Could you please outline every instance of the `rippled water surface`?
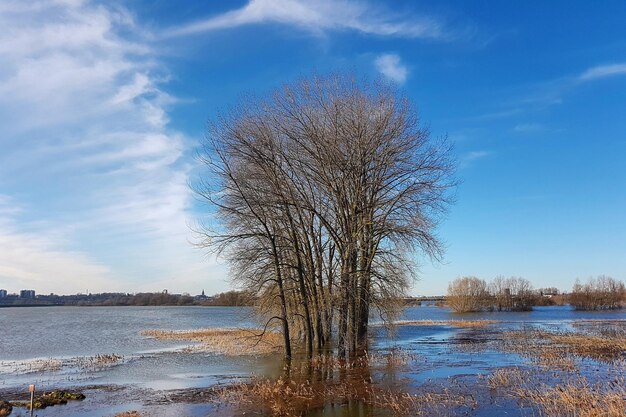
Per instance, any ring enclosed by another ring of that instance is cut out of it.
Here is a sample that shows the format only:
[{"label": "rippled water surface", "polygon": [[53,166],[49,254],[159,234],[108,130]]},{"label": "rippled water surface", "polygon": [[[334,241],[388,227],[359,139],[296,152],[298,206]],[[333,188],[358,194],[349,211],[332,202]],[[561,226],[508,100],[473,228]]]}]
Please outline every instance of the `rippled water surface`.
[{"label": "rippled water surface", "polygon": [[[280,370],[280,357],[231,357],[208,353],[186,353],[181,349],[189,343],[178,341],[161,341],[142,336],[141,331],[153,329],[178,330],[223,327],[253,327],[257,324],[252,318],[250,309],[237,307],[48,307],[44,308],[0,308],[0,390],[35,383],[42,389],[66,386],[125,385],[152,390],[166,390],[205,387],[254,375],[273,375]],[[390,336],[373,318],[372,349],[383,349],[399,346],[418,353],[424,363],[403,378],[418,384],[431,380],[468,375],[486,374],[495,367],[515,365],[520,360],[518,356],[487,349],[478,354],[471,351],[452,349],[456,342],[489,338],[489,331],[484,329],[465,329],[439,325],[401,326]],[[538,307],[530,312],[505,312],[456,315],[447,309],[427,306],[405,308],[402,320],[498,320],[497,328],[519,328],[525,326],[569,329],[573,321],[586,319],[601,320],[626,319],[626,312],[577,312],[568,307]],[[83,369],[71,365],[76,358],[90,357],[99,354],[115,354],[125,358],[118,365],[101,369]],[[64,416],[75,408],[75,415],[89,415],[89,401],[63,409]],[[63,365],[42,370],[28,368],[42,358]],[[345,407],[318,410],[325,415],[345,415]],[[39,416],[54,416],[63,411],[54,407]],[[360,409],[359,413],[350,415],[378,415]]]},{"label": "rippled water surface", "polygon": [[85,356],[107,353],[126,355],[147,352],[173,346],[174,344],[146,338],[139,335],[142,331],[150,329],[191,329],[195,328],[253,326],[248,308],[218,307],[41,307],[35,308],[0,308],[0,328],[5,337],[0,338],[0,360],[8,360],[50,357]]}]

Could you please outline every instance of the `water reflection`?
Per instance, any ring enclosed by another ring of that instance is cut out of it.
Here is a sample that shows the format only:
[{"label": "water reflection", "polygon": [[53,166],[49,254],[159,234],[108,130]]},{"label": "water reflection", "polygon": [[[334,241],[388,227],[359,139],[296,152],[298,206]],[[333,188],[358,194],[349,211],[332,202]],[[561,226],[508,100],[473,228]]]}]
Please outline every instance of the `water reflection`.
[{"label": "water reflection", "polygon": [[[403,320],[495,320],[497,324],[478,329],[441,325],[399,326],[394,334],[381,327],[373,328],[370,346],[375,353],[369,357],[367,363],[340,363],[332,355],[322,354],[311,360],[296,356],[289,367],[284,365],[279,356],[237,357],[203,353],[183,353],[179,342],[159,341],[140,336],[146,329],[192,329],[211,327],[248,327],[253,325],[243,308],[167,308],[58,308],[40,309],[18,308],[0,310],[0,324],[11,338],[0,338],[0,390],[27,386],[34,382],[42,389],[65,386],[114,385],[145,391],[148,396],[169,396],[169,390],[206,389],[239,381],[248,382],[251,376],[307,385],[302,390],[304,400],[298,406],[310,416],[385,416],[392,415],[382,405],[386,391],[417,393],[425,384],[440,381],[445,385],[456,379],[468,377],[470,381],[498,367],[517,366],[528,362],[524,358],[498,348],[494,341],[503,331],[514,330],[528,332],[534,329],[589,332],[604,337],[617,337],[626,333],[626,323],[614,322],[598,325],[604,320],[626,319],[625,311],[577,312],[567,307],[540,307],[531,312],[500,312],[457,315],[442,307],[410,307],[405,310]],[[64,365],[73,359],[103,353],[123,355],[124,359],[118,365],[98,370],[83,370]],[[94,402],[63,408],[52,408],[41,416],[97,415],[80,413],[107,408]],[[167,410],[148,408],[150,416],[168,415],[175,408],[183,415],[205,415],[206,406],[179,406]],[[20,372],[36,357],[61,361],[64,366],[35,372]],[[143,396],[133,396],[129,401],[133,406]],[[22,328],[36,328],[38,332],[24,332]],[[280,400],[289,405],[291,400],[285,397]],[[126,401],[120,398],[110,399],[106,401]]]}]

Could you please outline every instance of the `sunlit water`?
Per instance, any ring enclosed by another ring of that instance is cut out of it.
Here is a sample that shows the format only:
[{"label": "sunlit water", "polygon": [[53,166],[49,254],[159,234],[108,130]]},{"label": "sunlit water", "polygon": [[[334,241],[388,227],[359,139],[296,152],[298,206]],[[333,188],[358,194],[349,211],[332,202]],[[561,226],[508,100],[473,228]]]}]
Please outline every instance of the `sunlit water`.
[{"label": "sunlit water", "polygon": [[[174,341],[161,341],[142,336],[141,331],[152,329],[168,329],[175,330],[223,327],[235,328],[256,326],[248,308],[220,307],[51,307],[47,308],[0,308],[0,389],[24,386],[32,382],[42,389],[47,387],[103,385],[107,384],[130,385],[153,390],[162,390],[211,386],[251,375],[272,375],[280,366],[278,358],[227,357],[216,354],[181,352],[186,342]],[[373,329],[372,348],[383,349],[398,346],[413,350],[423,358],[424,366],[411,374],[411,383],[416,384],[435,379],[487,373],[496,366],[514,365],[520,358],[497,351],[485,351],[478,355],[472,352],[451,351],[449,346],[459,339],[489,337],[488,332],[474,329],[460,329],[448,326],[400,326],[391,337],[382,327],[374,325]],[[502,321],[497,326],[515,328],[527,326],[559,328],[568,329],[574,320],[589,319],[605,320],[626,318],[626,312],[577,312],[568,307],[538,307],[530,312],[513,312],[465,314],[455,314],[444,308],[424,306],[405,308],[402,320],[474,320],[485,319]],[[115,354],[125,357],[119,365],[97,370],[82,369],[71,365],[76,358],[89,357],[100,354]],[[40,358],[50,358],[63,364],[59,369],[33,370],[28,367]],[[77,415],[87,415],[89,403],[73,405],[78,408]],[[341,410],[326,410],[328,415],[343,415]],[[40,415],[59,415],[54,408]]]}]

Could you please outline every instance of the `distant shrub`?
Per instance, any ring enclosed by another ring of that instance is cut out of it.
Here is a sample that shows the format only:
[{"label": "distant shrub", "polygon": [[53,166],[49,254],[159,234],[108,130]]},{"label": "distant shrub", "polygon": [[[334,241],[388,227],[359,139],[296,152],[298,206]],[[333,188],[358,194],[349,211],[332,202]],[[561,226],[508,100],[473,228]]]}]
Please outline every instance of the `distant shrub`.
[{"label": "distant shrub", "polygon": [[487,283],[483,280],[476,277],[463,277],[455,280],[450,283],[448,288],[447,303],[450,308],[459,313],[481,311],[485,309],[489,296],[487,289]]},{"label": "distant shrub", "polygon": [[601,310],[618,309],[623,307],[623,302],[626,295],[626,290],[623,282],[607,276],[599,276],[597,279],[590,278],[587,283],[582,284],[577,280],[569,297],[570,304],[577,310]]}]

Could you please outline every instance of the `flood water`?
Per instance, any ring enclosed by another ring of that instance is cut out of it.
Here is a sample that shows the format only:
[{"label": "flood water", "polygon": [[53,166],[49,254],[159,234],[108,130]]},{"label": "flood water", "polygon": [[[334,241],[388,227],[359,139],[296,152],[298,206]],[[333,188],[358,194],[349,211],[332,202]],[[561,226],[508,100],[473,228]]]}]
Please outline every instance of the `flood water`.
[{"label": "flood water", "polygon": [[[140,335],[142,331],[153,329],[180,330],[206,328],[232,328],[256,326],[248,308],[234,307],[48,307],[44,308],[0,308],[0,389],[19,388],[34,383],[41,389],[69,386],[121,385],[153,390],[169,390],[211,386],[254,375],[273,375],[281,365],[277,357],[230,357],[216,354],[183,352],[186,342],[157,340]],[[489,335],[481,330],[457,328],[450,326],[401,326],[391,335],[381,327],[373,325],[372,349],[383,350],[398,346],[413,351],[422,358],[423,366],[413,370],[407,383],[415,385],[430,381],[460,376],[486,374],[496,366],[516,365],[520,359],[514,355],[486,350],[479,355],[471,351],[451,351],[450,346],[463,339],[478,340]],[[433,306],[407,307],[401,320],[498,320],[501,327],[518,328],[526,326],[568,328],[576,320],[588,319],[599,320],[626,319],[626,312],[576,312],[568,306],[538,307],[530,312],[498,312],[457,315],[447,309]],[[87,358],[101,354],[115,354],[124,358],[119,365],[98,369],[84,369],[72,365],[79,358]],[[94,416],[104,415],[101,409],[88,410],[88,402],[63,408],[53,407],[37,414],[43,416],[69,415]],[[183,409],[170,408],[171,415],[207,415],[206,406],[190,405]],[[344,415],[339,411],[328,409],[323,415]],[[43,358],[53,364],[50,368],[40,367]],[[126,404],[121,410],[132,408],[132,404]]]}]

